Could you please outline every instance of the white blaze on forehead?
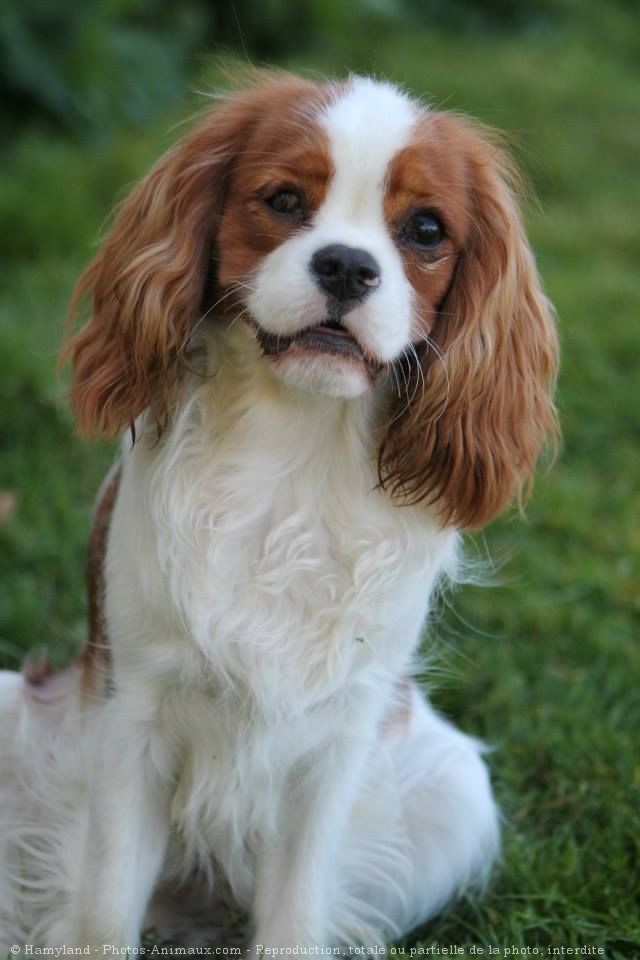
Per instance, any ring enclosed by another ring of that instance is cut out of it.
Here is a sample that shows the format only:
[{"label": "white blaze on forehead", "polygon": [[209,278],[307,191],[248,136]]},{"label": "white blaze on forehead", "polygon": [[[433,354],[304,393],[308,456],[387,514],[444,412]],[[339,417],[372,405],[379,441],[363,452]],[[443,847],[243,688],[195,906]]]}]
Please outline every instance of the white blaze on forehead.
[{"label": "white blaze on forehead", "polygon": [[418,114],[416,106],[406,95],[390,84],[378,82],[368,78],[355,77],[351,79],[339,97],[323,110],[318,120],[327,133],[334,173],[329,190],[318,216],[318,222],[329,215],[348,219],[352,218],[374,220],[379,223],[383,215],[382,205],[386,172],[395,154],[410,143]]}]

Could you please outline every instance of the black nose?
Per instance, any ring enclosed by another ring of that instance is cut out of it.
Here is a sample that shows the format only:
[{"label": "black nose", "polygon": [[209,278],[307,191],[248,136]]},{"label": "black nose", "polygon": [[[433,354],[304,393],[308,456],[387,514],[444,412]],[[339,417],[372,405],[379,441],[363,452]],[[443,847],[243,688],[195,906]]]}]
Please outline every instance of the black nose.
[{"label": "black nose", "polygon": [[319,286],[338,301],[361,300],[380,283],[380,268],[376,260],[366,251],[341,244],[333,244],[316,251],[311,260],[311,271]]}]

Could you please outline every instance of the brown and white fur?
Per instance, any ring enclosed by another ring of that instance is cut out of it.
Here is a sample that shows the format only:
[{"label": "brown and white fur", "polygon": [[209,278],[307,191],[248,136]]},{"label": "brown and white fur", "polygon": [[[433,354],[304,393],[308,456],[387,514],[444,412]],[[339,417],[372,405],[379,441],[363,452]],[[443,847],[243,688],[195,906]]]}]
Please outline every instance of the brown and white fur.
[{"label": "brown and white fur", "polygon": [[514,199],[512,166],[495,138],[469,119],[428,109],[391,85],[361,78],[321,86],[287,75],[266,75],[224,100],[158,162],[122,205],[109,236],[79,282],[74,304],[91,294],[91,314],[65,350],[73,368],[72,407],[85,434],[123,432],[121,460],[98,501],[90,560],[92,640],[86,653],[60,675],[37,668],[0,676],[0,950],[13,943],[136,947],[154,898],[191,885],[213,919],[223,896],[250,915],[253,947],[376,946],[422,922],[489,869],[498,848],[497,814],[480,745],[435,713],[410,677],[432,596],[443,578],[457,579],[460,530],[485,525],[528,482],[543,442],[556,428],[551,396],[556,364],[556,334]]}]

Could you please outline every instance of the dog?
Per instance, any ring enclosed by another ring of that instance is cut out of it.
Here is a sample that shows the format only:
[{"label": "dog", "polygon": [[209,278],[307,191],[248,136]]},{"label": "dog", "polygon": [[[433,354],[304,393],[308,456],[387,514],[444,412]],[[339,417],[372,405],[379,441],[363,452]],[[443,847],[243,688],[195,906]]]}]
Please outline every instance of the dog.
[{"label": "dog", "polygon": [[247,913],[252,951],[381,945],[429,919],[455,895],[485,877],[499,849],[499,819],[480,743],[438,716],[413,679],[422,631],[437,589],[458,577],[461,531],[483,527],[527,487],[542,447],[557,431],[552,395],[558,354],[553,312],[542,290],[518,209],[514,167],[496,135],[466,117],[430,109],[389,83],[362,77],[318,84],[287,74],[265,73],[221,99],[133,190],[73,294],[73,314],[89,299],[89,313],[64,350],[73,372],[71,404],[83,434],[122,435],[120,458],[97,499],[88,563],[90,637],[86,650],[59,674],[42,661],[0,675],[0,942],[134,950],[145,928],[177,912],[180,935],[194,938],[190,909],[215,926],[228,909]]}]

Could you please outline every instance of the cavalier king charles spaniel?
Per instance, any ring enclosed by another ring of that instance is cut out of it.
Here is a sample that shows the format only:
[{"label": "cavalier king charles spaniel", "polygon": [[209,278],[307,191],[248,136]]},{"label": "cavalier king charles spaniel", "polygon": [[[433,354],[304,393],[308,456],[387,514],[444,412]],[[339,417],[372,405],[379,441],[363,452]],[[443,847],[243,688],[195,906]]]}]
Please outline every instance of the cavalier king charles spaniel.
[{"label": "cavalier king charles spaniel", "polygon": [[485,876],[498,850],[498,817],[480,744],[435,713],[414,680],[416,653],[435,590],[457,576],[461,531],[484,526],[527,485],[544,441],[557,430],[552,397],[557,351],[552,311],[542,290],[515,200],[513,167],[495,135],[466,118],[426,107],[390,84],[359,77],[321,85],[286,74],[264,74],[224,99],[158,161],[122,205],[103,245],[77,284],[71,312],[89,302],[84,324],[68,341],[65,356],[73,368],[71,403],[83,434],[122,435],[121,456],[99,495],[88,554],[90,638],[85,652],[59,673],[42,660],[0,675],[0,943],[77,947],[97,953],[136,948],[149,925],[189,941],[218,932],[222,944],[230,911],[247,914],[253,952],[378,946],[424,922],[458,893]]}]

